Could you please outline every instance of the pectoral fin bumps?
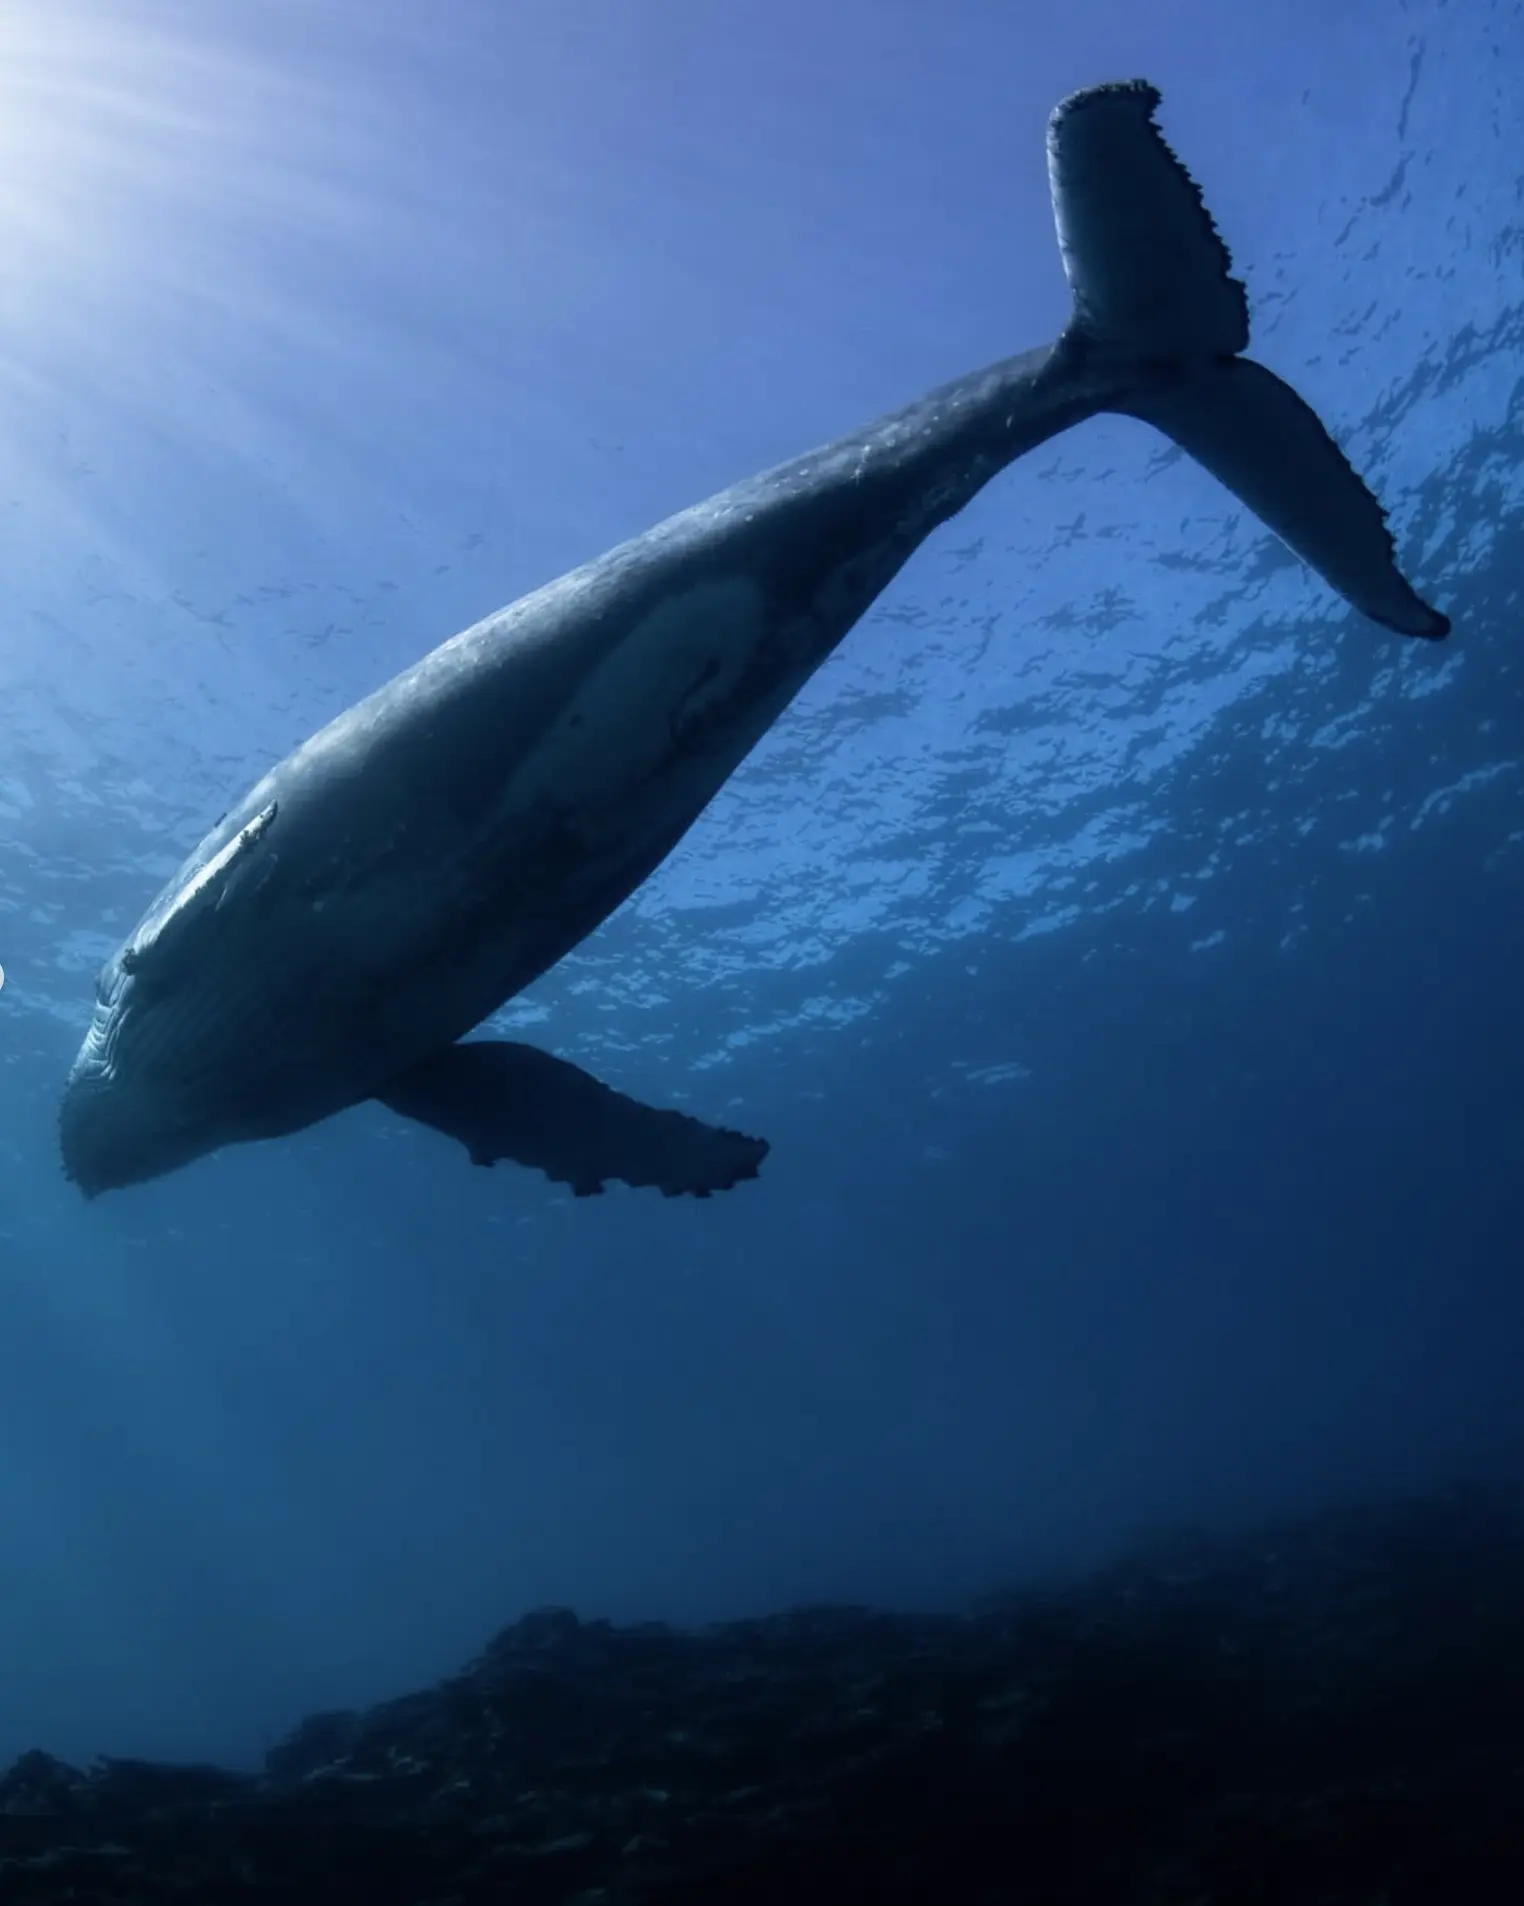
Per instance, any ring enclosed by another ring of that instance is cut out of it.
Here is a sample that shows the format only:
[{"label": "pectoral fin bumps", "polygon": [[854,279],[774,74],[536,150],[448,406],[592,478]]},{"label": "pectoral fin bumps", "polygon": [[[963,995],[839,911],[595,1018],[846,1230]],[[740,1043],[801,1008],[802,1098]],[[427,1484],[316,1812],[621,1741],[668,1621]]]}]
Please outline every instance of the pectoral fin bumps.
[{"label": "pectoral fin bumps", "polygon": [[676,1110],[652,1108],[614,1090],[574,1064],[524,1044],[488,1039],[456,1044],[413,1067],[374,1096],[394,1111],[461,1141],[475,1164],[486,1166],[505,1159],[542,1172],[553,1181],[568,1184],[578,1197],[602,1193],[607,1179],[660,1188],[664,1195],[705,1197],[755,1176],[769,1149],[767,1141],[704,1123]]}]

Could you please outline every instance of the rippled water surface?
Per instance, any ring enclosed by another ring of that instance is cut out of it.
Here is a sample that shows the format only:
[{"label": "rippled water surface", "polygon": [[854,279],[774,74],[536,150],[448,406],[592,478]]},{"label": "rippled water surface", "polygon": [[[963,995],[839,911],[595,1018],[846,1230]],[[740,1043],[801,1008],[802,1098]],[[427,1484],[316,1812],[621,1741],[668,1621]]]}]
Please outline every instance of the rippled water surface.
[{"label": "rippled water surface", "polygon": [[[383,1693],[453,1661],[533,1601],[687,1618],[822,1596],[946,1602],[1050,1557],[1100,1551],[1138,1524],[1516,1464],[1523,969],[1524,213],[1517,99],[1524,11],[1511,1],[1141,10],[1089,0],[1036,27],[999,7],[719,5],[444,7],[43,8],[0,23],[0,1518],[0,1748],[245,1753],[301,1709]],[[315,727],[452,631],[696,498],[1060,328],[1066,307],[1042,171],[1044,115],[1070,87],[1139,70],[1164,88],[1163,126],[1201,182],[1251,292],[1255,353],[1309,396],[1388,505],[1405,566],[1455,621],[1448,645],[1405,644],[1354,618],[1204,475],[1139,424],[1100,419],[1015,467],[921,553],[635,900],[501,1019],[632,1091],[768,1134],[762,1182],[698,1208],[618,1192],[587,1206],[505,1167],[487,1175],[375,1108],[87,1207],[61,1181],[53,1117],[100,963],[230,798]]]}]

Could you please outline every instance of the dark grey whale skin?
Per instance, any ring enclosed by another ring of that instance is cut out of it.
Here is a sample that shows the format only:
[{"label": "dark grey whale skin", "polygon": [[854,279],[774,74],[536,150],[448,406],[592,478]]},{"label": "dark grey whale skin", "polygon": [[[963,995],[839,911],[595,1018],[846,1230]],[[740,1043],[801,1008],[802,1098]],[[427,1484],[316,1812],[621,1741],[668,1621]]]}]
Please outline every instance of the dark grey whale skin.
[{"label": "dark grey whale skin", "polygon": [[[135,1154],[165,1170],[226,1142],[287,1134],[378,1093],[391,1079],[458,1039],[573,949],[659,866],[731,773],[928,535],[1011,461],[1097,410],[1123,381],[1056,349],[1033,351],[951,385],[865,431],[733,487],[457,636],[348,711],[270,771],[212,831],[102,972],[98,995],[114,1075],[133,1075],[136,1104],[118,1117],[116,1086],[77,1066],[62,1116],[65,1156],[78,1183],[91,1190],[138,1176]],[[513,799],[514,782],[550,732],[647,617],[707,589],[754,595],[754,615],[694,632],[692,665],[649,718],[660,723],[660,744],[587,802],[572,783]],[[229,898],[177,924],[176,900],[202,869],[273,805],[276,814],[231,873]],[[154,1002],[176,1000],[195,1031],[196,1079],[189,1079],[181,1042],[155,1037]]]},{"label": "dark grey whale skin", "polygon": [[[451,1046],[573,949],[653,872],[734,770],[927,537],[1016,459],[1102,410],[1131,412],[1163,428],[1240,493],[1358,607],[1410,635],[1441,636],[1448,626],[1397,572],[1381,512],[1307,405],[1269,372],[1234,354],[1247,330],[1239,288],[1193,186],[1152,125],[1152,88],[1093,91],[1057,109],[1049,139],[1068,137],[1075,184],[1066,203],[1055,168],[1055,203],[1068,220],[1077,320],[1057,343],[974,373],[827,447],[735,485],[464,631],[346,712],[270,771],[207,836],[100,974],[95,1016],[66,1089],[59,1123],[66,1172],[88,1194],[157,1176],[227,1143],[289,1134],[370,1097],[434,1108],[426,1118],[480,1154],[462,1098],[450,1114]],[[1156,167],[1160,227],[1223,310],[1229,348],[1176,359],[1126,348],[1127,324],[1148,305],[1150,254],[1104,194],[1090,203],[1084,169],[1112,140]],[[619,1157],[562,1158],[569,1182],[621,1174]],[[429,1090],[407,1090],[406,1074],[427,1063]],[[1132,247],[1114,274],[1106,247]]]}]

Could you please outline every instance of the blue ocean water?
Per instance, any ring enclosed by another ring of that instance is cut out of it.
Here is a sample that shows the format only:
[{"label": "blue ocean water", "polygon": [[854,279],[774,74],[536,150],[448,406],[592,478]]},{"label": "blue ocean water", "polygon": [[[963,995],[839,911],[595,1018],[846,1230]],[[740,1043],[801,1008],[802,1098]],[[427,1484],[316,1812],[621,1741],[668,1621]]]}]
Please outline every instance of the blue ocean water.
[{"label": "blue ocean water", "polygon": [[[0,1746],[247,1758],[309,1708],[374,1699],[442,1672],[531,1604],[688,1621],[823,1597],[941,1606],[1185,1515],[1223,1524],[1356,1493],[1521,1469],[1524,1173],[1519,642],[1524,291],[1516,4],[1068,5],[1047,22],[994,3],[528,4],[47,7],[34,0],[0,28],[0,1507]],[[1456,623],[1447,646],[1405,645],[1353,617],[1211,482],[1140,425],[1098,420],[1020,464],[920,555],[645,890],[500,1021],[637,1094],[768,1135],[762,1180],[702,1205],[622,1190],[583,1202],[505,1166],[489,1174],[375,1107],[86,1206],[60,1176],[54,1112],[101,961],[229,799],[315,727],[452,631],[674,509],[1061,327],[1067,309],[1042,170],[1045,114],[1073,86],[1140,72],[1162,86],[1164,129],[1200,181],[1251,293],[1255,352],[1309,396],[1389,506],[1405,564]]]}]

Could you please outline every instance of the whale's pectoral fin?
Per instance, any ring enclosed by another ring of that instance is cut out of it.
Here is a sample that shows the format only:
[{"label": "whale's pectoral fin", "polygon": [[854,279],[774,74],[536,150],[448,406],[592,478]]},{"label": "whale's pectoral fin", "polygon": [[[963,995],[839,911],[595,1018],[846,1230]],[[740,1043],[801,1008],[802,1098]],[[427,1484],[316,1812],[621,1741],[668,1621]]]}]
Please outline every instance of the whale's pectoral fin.
[{"label": "whale's pectoral fin", "polygon": [[538,1170],[582,1197],[603,1192],[606,1179],[659,1188],[665,1195],[706,1197],[755,1176],[770,1147],[766,1141],[707,1124],[678,1111],[649,1107],[613,1089],[571,1063],[524,1044],[495,1040],[474,1040],[450,1047],[407,1071],[375,1096],[391,1109],[461,1141],[475,1164],[487,1166],[504,1159]]},{"label": "whale's pectoral fin", "polygon": [[1249,341],[1247,297],[1194,181],[1164,139],[1154,118],[1160,95],[1144,81],[1091,88],[1060,104],[1049,123],[1048,163],[1058,237],[1075,308],[1065,345],[1075,353],[1097,353],[1136,372],[1107,407],[1142,419],[1162,431],[1241,499],[1273,532],[1360,612],[1403,634],[1437,640],[1448,632],[1448,619],[1423,601],[1400,573],[1382,509],[1306,402],[1276,375],[1241,355]]}]

